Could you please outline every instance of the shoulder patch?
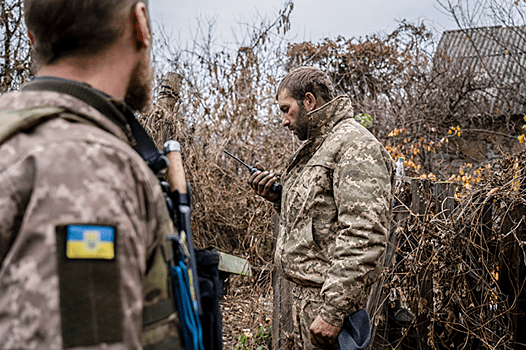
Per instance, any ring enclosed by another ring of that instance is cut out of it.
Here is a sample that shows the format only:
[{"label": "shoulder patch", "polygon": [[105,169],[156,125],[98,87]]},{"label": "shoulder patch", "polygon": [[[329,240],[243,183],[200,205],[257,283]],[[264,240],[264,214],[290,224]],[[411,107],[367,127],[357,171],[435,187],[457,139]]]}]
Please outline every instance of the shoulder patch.
[{"label": "shoulder patch", "polygon": [[66,258],[71,259],[96,259],[113,260],[115,257],[115,228],[110,226],[84,225],[67,225],[66,248]]},{"label": "shoulder patch", "polygon": [[124,338],[124,310],[123,306],[121,270],[115,244],[118,231],[117,226],[84,224],[56,225],[57,264],[59,280],[60,311],[63,348],[98,345],[102,343],[112,343],[121,342]]}]

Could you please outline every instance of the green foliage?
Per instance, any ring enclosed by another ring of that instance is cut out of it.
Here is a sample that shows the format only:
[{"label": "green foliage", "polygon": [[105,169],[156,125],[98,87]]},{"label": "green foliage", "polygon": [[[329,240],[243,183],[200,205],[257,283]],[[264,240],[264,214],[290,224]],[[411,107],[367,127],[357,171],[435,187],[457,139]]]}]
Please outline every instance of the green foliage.
[{"label": "green foliage", "polygon": [[254,336],[248,336],[245,334],[241,334],[237,343],[234,348],[236,350],[259,350],[270,349],[271,343],[271,327],[260,327],[256,335]]},{"label": "green foliage", "polygon": [[367,113],[362,113],[364,114],[359,114],[355,116],[354,115],[354,119],[364,127],[366,128],[372,126],[373,122],[373,118]]},{"label": "green foliage", "polygon": [[248,339],[246,335],[245,334],[241,334],[239,337],[238,343],[235,347],[234,349],[237,350],[247,350],[246,344],[248,341]]}]

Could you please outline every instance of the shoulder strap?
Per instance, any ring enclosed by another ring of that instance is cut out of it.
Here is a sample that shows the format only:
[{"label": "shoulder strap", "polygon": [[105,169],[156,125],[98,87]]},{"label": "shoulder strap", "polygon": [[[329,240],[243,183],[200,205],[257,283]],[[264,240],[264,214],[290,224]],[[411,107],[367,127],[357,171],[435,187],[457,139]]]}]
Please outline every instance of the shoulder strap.
[{"label": "shoulder strap", "polygon": [[57,116],[65,111],[65,109],[60,107],[41,106],[36,108],[0,111],[0,144],[4,142],[12,136],[21,131],[26,130]]}]

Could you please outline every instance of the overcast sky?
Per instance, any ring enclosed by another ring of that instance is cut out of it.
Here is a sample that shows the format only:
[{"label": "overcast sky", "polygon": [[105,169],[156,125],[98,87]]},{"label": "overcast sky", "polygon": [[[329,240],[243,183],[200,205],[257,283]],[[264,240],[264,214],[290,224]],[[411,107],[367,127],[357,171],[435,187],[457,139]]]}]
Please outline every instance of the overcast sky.
[{"label": "overcast sky", "polygon": [[[289,36],[293,42],[308,40],[316,42],[325,37],[336,38],[339,34],[346,38],[357,37],[378,32],[389,32],[396,28],[398,20],[406,19],[411,22],[419,22],[423,20],[440,32],[450,29],[456,29],[455,23],[447,16],[435,0],[295,0],[291,18],[291,29]],[[270,19],[276,18],[279,10],[283,8],[284,0],[150,0],[150,9],[155,29],[155,24],[162,25],[173,40],[181,42],[188,41],[195,30],[198,17],[203,22],[213,18],[216,24],[215,39],[219,41],[228,42],[234,41],[231,28],[239,28],[239,23],[253,22],[258,16]]]}]

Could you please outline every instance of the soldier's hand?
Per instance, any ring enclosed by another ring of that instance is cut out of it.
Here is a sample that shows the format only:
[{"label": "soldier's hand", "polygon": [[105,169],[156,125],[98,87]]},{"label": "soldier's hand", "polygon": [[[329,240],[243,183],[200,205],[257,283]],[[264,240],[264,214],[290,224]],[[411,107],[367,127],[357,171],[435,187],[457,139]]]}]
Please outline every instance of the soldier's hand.
[{"label": "soldier's hand", "polygon": [[277,176],[271,172],[265,170],[263,166],[259,163],[255,163],[255,167],[260,170],[254,173],[250,178],[248,182],[249,184],[255,192],[255,193],[271,202],[275,202],[279,201],[281,197],[281,193],[272,193],[270,189],[271,189],[273,183],[277,180]]},{"label": "soldier's hand", "polygon": [[318,347],[322,348],[332,346],[336,343],[339,332],[340,334],[341,327],[337,327],[330,324],[325,321],[318,315],[313,322],[310,327],[310,340],[312,344]]}]

